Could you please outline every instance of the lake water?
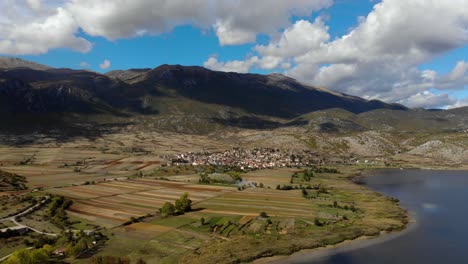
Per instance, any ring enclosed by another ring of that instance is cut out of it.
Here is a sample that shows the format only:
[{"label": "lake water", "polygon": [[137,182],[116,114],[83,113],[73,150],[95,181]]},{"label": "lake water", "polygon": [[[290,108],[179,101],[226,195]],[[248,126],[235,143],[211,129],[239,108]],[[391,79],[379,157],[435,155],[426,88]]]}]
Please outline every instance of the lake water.
[{"label": "lake water", "polygon": [[403,170],[385,170],[372,173],[376,175],[366,178],[367,185],[371,188],[386,195],[400,199],[402,206],[410,211],[417,222],[407,231],[399,235],[388,235],[393,239],[385,239],[380,243],[356,249],[347,248],[329,250],[331,254],[320,256],[316,254],[294,256],[287,260],[288,263],[341,264],[380,264],[393,263],[458,264],[468,263],[468,172],[455,171]]}]

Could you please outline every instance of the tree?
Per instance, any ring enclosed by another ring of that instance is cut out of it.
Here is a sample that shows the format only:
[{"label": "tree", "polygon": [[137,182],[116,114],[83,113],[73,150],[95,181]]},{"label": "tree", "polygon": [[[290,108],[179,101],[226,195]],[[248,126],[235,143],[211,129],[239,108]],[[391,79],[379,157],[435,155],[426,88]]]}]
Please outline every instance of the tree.
[{"label": "tree", "polygon": [[164,204],[160,210],[161,215],[165,217],[168,216],[174,215],[175,213],[175,208],[173,204],[168,202],[164,203]]},{"label": "tree", "polygon": [[47,263],[49,259],[53,249],[50,245],[45,245],[44,247],[39,249],[31,250],[26,249],[20,250],[15,253],[2,263],[11,264],[25,263],[32,264],[38,264]]},{"label": "tree", "polygon": [[262,218],[268,218],[269,217],[267,213],[266,212],[262,212],[258,215]]},{"label": "tree", "polygon": [[76,257],[80,255],[88,249],[88,244],[87,246],[86,238],[81,238],[68,252],[67,250],[67,254],[72,256]]},{"label": "tree", "polygon": [[184,193],[175,203],[175,209],[177,213],[182,213],[191,211],[192,200],[191,202],[190,198],[189,200],[188,193]]}]

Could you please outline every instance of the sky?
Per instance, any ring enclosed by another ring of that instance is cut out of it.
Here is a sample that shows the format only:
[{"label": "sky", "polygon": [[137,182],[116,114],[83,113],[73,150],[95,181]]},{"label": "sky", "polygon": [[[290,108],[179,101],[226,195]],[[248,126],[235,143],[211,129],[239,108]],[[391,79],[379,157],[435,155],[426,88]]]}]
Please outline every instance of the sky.
[{"label": "sky", "polygon": [[105,72],[118,69],[141,68],[152,68],[165,64],[199,65],[213,70],[266,74],[277,72],[287,75],[304,83],[370,99],[377,99],[392,103],[400,103],[410,107],[445,108],[468,106],[468,0],[203,0],[4,0],[0,0],[0,55],[21,58],[52,66]]}]

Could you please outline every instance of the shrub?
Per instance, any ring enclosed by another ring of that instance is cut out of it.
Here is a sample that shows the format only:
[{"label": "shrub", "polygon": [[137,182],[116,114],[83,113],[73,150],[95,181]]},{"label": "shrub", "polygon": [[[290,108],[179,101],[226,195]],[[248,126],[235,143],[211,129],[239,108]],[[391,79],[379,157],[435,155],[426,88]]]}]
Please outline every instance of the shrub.
[{"label": "shrub", "polygon": [[315,225],[320,227],[324,225],[323,224],[317,217],[314,221],[314,223]]},{"label": "shrub", "polygon": [[265,212],[260,212],[259,216],[262,218],[268,218],[269,217],[267,213]]},{"label": "shrub", "polygon": [[182,213],[191,211],[192,200],[191,202],[190,198],[189,200],[188,193],[184,193],[175,203],[175,211],[178,213]]},{"label": "shrub", "polygon": [[166,201],[160,210],[161,215],[165,217],[168,216],[174,215],[176,210],[175,211],[175,207],[172,203],[167,202]]}]

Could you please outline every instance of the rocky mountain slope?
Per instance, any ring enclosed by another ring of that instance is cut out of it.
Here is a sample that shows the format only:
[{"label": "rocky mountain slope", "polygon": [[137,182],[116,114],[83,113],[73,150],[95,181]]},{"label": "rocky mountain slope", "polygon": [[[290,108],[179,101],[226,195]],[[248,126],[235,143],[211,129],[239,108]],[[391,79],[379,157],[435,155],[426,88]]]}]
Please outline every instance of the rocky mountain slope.
[{"label": "rocky mountain slope", "polygon": [[0,57],[0,69],[6,69],[23,68],[27,68],[37,70],[44,70],[51,69],[51,67],[33,62],[24,60],[23,59],[7,57]]},{"label": "rocky mountain slope", "polygon": [[325,154],[338,156],[383,157],[403,155],[448,161],[459,164],[468,162],[468,107],[449,110],[408,109],[404,106],[363,99],[303,84],[295,80],[279,74],[264,75],[217,72],[200,67],[188,67],[177,65],[165,65],[152,69],[137,69],[110,72],[104,75],[88,71],[44,67],[19,60],[0,70],[0,114],[2,121],[0,132],[7,130],[16,134],[59,131],[61,136],[66,135],[63,131],[87,131],[91,133],[121,130],[127,133],[151,131],[165,131],[188,134],[207,135],[214,139],[237,146],[280,147],[313,149]]},{"label": "rocky mountain slope", "polygon": [[145,112],[157,113],[162,111],[160,102],[170,98],[177,98],[180,102],[190,100],[205,104],[239,109],[251,114],[283,118],[293,118],[312,111],[338,107],[357,113],[378,109],[406,109],[402,106],[386,104],[379,101],[370,101],[301,84],[295,80],[278,74],[268,75],[243,74],[216,72],[200,67],[191,67],[164,65],[151,70],[146,69],[110,72],[107,76],[92,72],[66,69],[48,69],[40,70],[25,68],[6,69],[0,72],[0,91],[4,98],[14,99],[14,104],[3,108],[12,111],[46,112],[50,111],[85,112],[113,107],[121,111],[140,113]]}]

